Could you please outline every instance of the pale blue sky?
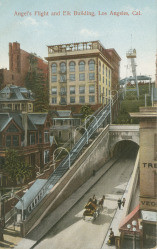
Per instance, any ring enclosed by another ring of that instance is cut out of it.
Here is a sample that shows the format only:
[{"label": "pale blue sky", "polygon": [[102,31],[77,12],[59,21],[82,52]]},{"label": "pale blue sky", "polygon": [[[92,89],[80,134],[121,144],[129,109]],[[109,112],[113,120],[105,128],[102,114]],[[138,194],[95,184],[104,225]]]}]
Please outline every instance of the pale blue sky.
[{"label": "pale blue sky", "polygon": [[[21,48],[29,52],[34,52],[43,57],[47,57],[47,45],[84,41],[99,40],[103,44],[105,48],[115,48],[122,59],[121,66],[121,77],[125,77],[127,60],[125,55],[127,50],[131,49],[131,33],[132,35],[132,47],[137,49],[137,73],[140,74],[152,75],[154,79],[155,71],[155,64],[156,44],[157,2],[156,0],[106,0],[77,0],[79,1],[69,0],[0,0],[0,67],[8,67],[8,43],[11,42],[17,41],[21,44]],[[89,16],[74,16],[73,11],[91,11],[95,13],[95,17]],[[109,11],[120,11],[128,12],[130,16],[111,16]],[[49,12],[49,16],[42,17],[33,15],[35,11],[44,11]],[[19,16],[14,16],[15,12],[24,12],[28,11],[32,13],[32,15],[23,17]],[[61,11],[60,16],[51,16],[51,12],[56,11]],[[71,16],[63,16],[62,11],[71,11]],[[99,16],[97,11],[101,11],[107,12],[107,16]],[[142,15],[132,15],[132,11],[140,11]]]}]

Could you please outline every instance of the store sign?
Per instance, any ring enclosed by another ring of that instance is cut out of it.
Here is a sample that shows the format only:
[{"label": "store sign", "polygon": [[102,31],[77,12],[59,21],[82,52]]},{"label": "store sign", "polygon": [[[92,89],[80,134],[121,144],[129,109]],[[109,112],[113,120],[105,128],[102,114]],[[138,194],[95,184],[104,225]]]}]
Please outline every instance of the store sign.
[{"label": "store sign", "polygon": [[157,169],[157,163],[152,163],[148,162],[146,163],[147,162],[143,163],[142,164],[144,168],[148,168],[151,169],[149,168],[155,169],[153,168]]},{"label": "store sign", "polygon": [[154,198],[147,198],[141,197],[140,200],[140,209],[147,210],[156,211],[157,207],[157,200]]}]

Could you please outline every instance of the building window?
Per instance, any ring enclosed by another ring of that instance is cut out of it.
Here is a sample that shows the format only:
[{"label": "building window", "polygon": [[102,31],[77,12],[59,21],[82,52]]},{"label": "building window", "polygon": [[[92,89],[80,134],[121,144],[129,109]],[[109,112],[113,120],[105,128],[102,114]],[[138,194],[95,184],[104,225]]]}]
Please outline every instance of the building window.
[{"label": "building window", "polygon": [[107,76],[107,66],[106,68],[106,78]]},{"label": "building window", "polygon": [[107,95],[107,88],[106,90],[106,97]]},{"label": "building window", "polygon": [[60,130],[59,132],[59,138],[63,137],[62,136],[62,132]]},{"label": "building window", "polygon": [[104,75],[103,77],[103,84],[104,82]]},{"label": "building window", "polygon": [[60,75],[60,82],[64,82],[62,83],[66,82],[66,75]]},{"label": "building window", "polygon": [[44,164],[48,163],[49,161],[49,150],[45,150],[44,153]]},{"label": "building window", "polygon": [[6,136],[6,147],[10,147],[11,145],[11,136]]},{"label": "building window", "polygon": [[65,73],[66,71],[66,63],[64,62],[63,61],[60,65],[60,69],[61,73]]},{"label": "building window", "polygon": [[99,60],[99,72],[101,72],[101,62]]},{"label": "building window", "polygon": [[89,80],[95,80],[95,73],[89,73]]},{"label": "building window", "polygon": [[52,75],[52,82],[57,82],[57,75]]},{"label": "building window", "polygon": [[99,81],[101,81],[101,74],[99,74]]},{"label": "building window", "polygon": [[110,78],[110,74],[111,74],[109,69],[109,80]]},{"label": "building window", "polygon": [[35,134],[33,133],[34,134],[30,134],[30,145],[34,145],[35,143]]},{"label": "building window", "polygon": [[69,77],[70,81],[75,81],[75,74],[70,74]]},{"label": "building window", "polygon": [[95,69],[95,61],[94,60],[90,60],[89,63],[89,71],[94,71]]},{"label": "building window", "polygon": [[85,86],[79,86],[79,92],[80,94],[84,94],[85,92]]},{"label": "building window", "polygon": [[85,71],[85,62],[84,61],[80,61],[79,64],[79,70],[80,72]]},{"label": "building window", "polygon": [[44,132],[44,142],[47,143],[49,142],[49,132],[50,131],[46,130]]},{"label": "building window", "polygon": [[70,62],[69,65],[69,71],[71,72],[75,72],[75,62]]},{"label": "building window", "polygon": [[13,135],[13,146],[19,146],[19,136],[15,135]]},{"label": "building window", "polygon": [[104,74],[104,63],[103,65],[103,76]]},{"label": "building window", "polygon": [[95,86],[94,85],[90,85],[89,88],[89,93],[95,93]]},{"label": "building window", "polygon": [[89,96],[89,103],[94,103],[95,101],[95,96]]},{"label": "building window", "polygon": [[79,81],[85,81],[85,73],[80,73],[79,76]]},{"label": "building window", "polygon": [[106,80],[106,86],[107,84],[107,78]]},{"label": "building window", "polygon": [[57,88],[55,87],[53,88],[52,89],[52,95],[56,95],[57,93]]},{"label": "building window", "polygon": [[75,97],[70,97],[70,103],[75,103]]},{"label": "building window", "polygon": [[110,80],[109,82],[109,88],[110,86]]},{"label": "building window", "polygon": [[70,94],[75,94],[75,86],[70,86]]},{"label": "building window", "polygon": [[57,104],[57,99],[58,98],[54,97],[52,99],[52,104]]},{"label": "building window", "polygon": [[79,99],[79,103],[85,103],[85,96],[80,96]]},{"label": "building window", "polygon": [[42,133],[43,132],[39,131],[39,143],[42,143]]},{"label": "building window", "polygon": [[55,63],[53,63],[51,67],[52,74],[57,73],[57,64]]}]

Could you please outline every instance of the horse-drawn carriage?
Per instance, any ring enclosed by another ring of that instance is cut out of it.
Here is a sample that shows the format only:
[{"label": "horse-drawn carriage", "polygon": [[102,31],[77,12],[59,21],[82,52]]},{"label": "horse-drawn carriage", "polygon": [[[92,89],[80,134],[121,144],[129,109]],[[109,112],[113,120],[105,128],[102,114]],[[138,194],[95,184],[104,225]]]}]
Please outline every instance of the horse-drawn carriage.
[{"label": "horse-drawn carriage", "polygon": [[84,220],[86,216],[93,217],[94,220],[99,214],[100,212],[100,207],[92,202],[90,200],[85,206],[85,211],[83,213],[83,218]]}]

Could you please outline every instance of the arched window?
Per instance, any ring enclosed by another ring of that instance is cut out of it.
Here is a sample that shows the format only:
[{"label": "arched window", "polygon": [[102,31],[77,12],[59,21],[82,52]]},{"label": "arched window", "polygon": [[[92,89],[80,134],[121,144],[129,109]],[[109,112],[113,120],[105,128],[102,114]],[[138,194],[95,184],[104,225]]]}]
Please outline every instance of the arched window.
[{"label": "arched window", "polygon": [[52,69],[52,73],[57,73],[57,64],[55,63],[53,63],[51,67]]},{"label": "arched window", "polygon": [[80,72],[85,71],[85,62],[84,61],[80,61],[79,64],[79,70]]},{"label": "arched window", "polygon": [[94,60],[90,60],[89,63],[89,71],[94,71],[95,69],[95,61]]},{"label": "arched window", "polygon": [[75,61],[74,63],[73,61],[69,63],[69,68],[70,72],[75,72]]},{"label": "arched window", "polygon": [[61,73],[65,73],[66,71],[66,63],[64,62],[63,61],[60,65],[60,69]]}]

